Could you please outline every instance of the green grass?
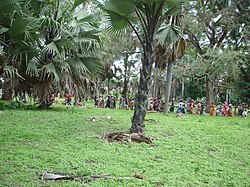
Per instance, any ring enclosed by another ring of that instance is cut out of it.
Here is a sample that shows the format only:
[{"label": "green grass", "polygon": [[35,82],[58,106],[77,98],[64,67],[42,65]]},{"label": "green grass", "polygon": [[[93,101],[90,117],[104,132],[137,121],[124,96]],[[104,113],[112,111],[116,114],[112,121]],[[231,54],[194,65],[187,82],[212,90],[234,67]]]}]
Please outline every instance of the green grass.
[{"label": "green grass", "polygon": [[[52,172],[56,170],[69,174],[82,176],[87,175],[108,174],[119,177],[132,176],[136,173],[145,172],[146,179],[115,179],[97,180],[85,185],[94,187],[105,186],[111,187],[160,186],[189,186],[250,186],[250,118],[246,119],[239,117],[232,118],[188,115],[183,119],[176,118],[174,114],[166,115],[155,113],[148,113],[146,118],[154,119],[158,122],[145,122],[147,136],[154,136],[154,145],[131,143],[127,144],[111,143],[95,138],[108,132],[119,131],[127,131],[131,126],[130,118],[133,114],[133,111],[102,109],[92,108],[93,104],[87,103],[89,107],[85,108],[80,107],[73,110],[64,106],[53,106],[51,110],[47,111],[31,110],[32,107],[14,110],[10,108],[0,111],[0,186],[81,186],[82,181],[78,180],[44,181],[40,180],[39,174],[47,171]],[[91,122],[87,119],[91,117],[102,117],[111,115],[113,120]]]}]

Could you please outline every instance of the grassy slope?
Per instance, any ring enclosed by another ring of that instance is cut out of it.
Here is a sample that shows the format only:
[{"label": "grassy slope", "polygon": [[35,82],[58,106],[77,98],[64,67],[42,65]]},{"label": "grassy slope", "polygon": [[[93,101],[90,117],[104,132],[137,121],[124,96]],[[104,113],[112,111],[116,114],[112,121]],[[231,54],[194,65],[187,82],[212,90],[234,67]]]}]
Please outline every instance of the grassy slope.
[{"label": "grassy slope", "polygon": [[[149,113],[146,118],[156,119],[158,123],[146,122],[147,135],[155,137],[155,147],[144,144],[120,144],[116,143],[110,144],[104,141],[100,141],[95,137],[111,131],[126,131],[130,126],[130,119],[132,111],[84,108],[68,109],[63,106],[53,106],[53,110],[47,111],[25,110],[5,110],[0,113],[0,186],[12,186],[16,185],[29,186],[80,186],[82,181],[51,181],[47,182],[39,180],[38,174],[43,172],[56,170],[75,175],[85,175],[108,174],[116,176],[132,176],[137,172],[143,172],[147,178],[143,180],[137,179],[117,179],[97,180],[89,184],[89,186],[122,186],[126,187],[143,186],[156,186],[156,182],[169,186],[250,186],[250,181],[250,118],[246,119],[238,117],[229,118],[223,117],[195,116],[188,115],[183,119],[177,119],[174,114],[167,116],[161,114]],[[113,120],[93,122],[87,121],[91,117],[102,117],[112,115]]]}]

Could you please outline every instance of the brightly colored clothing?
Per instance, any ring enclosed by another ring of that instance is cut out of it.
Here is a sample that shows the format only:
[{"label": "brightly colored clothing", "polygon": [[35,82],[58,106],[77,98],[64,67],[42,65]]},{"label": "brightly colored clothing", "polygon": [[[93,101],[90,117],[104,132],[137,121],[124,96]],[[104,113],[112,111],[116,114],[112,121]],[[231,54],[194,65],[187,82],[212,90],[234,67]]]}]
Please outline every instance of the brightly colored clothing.
[{"label": "brightly colored clothing", "polygon": [[210,116],[213,116],[214,114],[214,104],[212,102],[210,105]]}]

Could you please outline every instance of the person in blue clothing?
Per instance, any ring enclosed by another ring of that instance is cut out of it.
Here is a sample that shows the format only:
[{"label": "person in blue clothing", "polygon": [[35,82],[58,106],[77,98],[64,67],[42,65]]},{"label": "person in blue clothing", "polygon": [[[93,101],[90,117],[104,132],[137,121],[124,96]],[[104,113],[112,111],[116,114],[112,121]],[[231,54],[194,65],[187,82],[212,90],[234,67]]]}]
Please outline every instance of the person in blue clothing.
[{"label": "person in blue clothing", "polygon": [[177,113],[182,113],[183,111],[184,104],[183,100],[180,100],[179,104],[178,105]]}]

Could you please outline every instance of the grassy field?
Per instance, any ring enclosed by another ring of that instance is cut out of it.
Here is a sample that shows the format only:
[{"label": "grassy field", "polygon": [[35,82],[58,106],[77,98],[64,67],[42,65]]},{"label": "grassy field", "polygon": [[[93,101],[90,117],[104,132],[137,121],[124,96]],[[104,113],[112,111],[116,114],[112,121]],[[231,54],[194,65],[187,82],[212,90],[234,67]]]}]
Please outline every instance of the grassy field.
[{"label": "grassy field", "polygon": [[[148,113],[146,119],[155,119],[144,123],[147,131],[144,135],[154,137],[154,146],[143,143],[129,143],[125,144],[111,143],[97,138],[108,132],[121,131],[126,131],[130,128],[132,111],[121,110],[99,109],[95,108],[89,103],[87,108],[80,107],[72,109],[64,106],[54,105],[50,111],[31,110],[30,108],[13,110],[7,109],[0,111],[0,186],[87,186],[98,187],[102,186],[113,187],[123,187],[186,186],[250,186],[250,118],[232,117],[234,118],[187,115],[182,119],[176,118],[174,114],[166,115],[158,113]],[[40,179],[39,174],[46,172],[58,171],[77,176],[88,176],[102,174],[108,174],[118,178],[97,180],[83,185],[83,180],[68,180],[46,181]],[[88,119],[92,117],[104,117],[110,115],[114,119],[92,122]],[[133,177],[135,173],[142,173],[147,178],[139,179]]]}]

